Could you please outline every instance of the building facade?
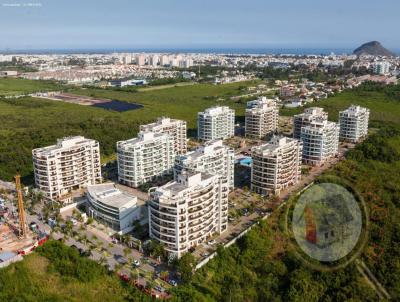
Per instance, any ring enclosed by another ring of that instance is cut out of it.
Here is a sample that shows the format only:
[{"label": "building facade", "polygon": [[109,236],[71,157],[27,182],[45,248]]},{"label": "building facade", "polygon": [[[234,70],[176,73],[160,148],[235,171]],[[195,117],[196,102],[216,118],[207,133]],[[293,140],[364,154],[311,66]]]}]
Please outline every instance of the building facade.
[{"label": "building facade", "polygon": [[220,177],[225,185],[226,183],[231,190],[234,186],[234,163],[235,157],[234,150],[224,145],[222,140],[216,140],[214,141],[210,141],[199,147],[194,151],[189,152],[183,155],[177,156],[175,160],[174,171],[175,179],[185,170],[195,172],[195,171],[213,174]]},{"label": "building facade", "polygon": [[160,117],[156,122],[149,124],[140,126],[140,131],[145,132],[162,133],[170,135],[174,141],[174,150],[175,154],[183,154],[187,152],[187,128],[186,121],[176,119],[172,119],[164,117]]},{"label": "building facade", "polygon": [[301,128],[301,140],[303,144],[303,154],[302,159],[305,164],[314,165],[321,165],[328,159],[337,155],[338,154],[339,138],[339,125],[334,122],[325,121],[319,122],[320,121],[315,121],[306,126]]},{"label": "building facade", "polygon": [[228,187],[224,185],[219,177],[210,174],[198,172],[194,173],[188,172],[184,172],[178,176],[177,180],[169,183],[150,192],[149,213],[149,233],[151,238],[164,244],[165,249],[171,256],[180,257],[191,248],[207,240],[216,233],[221,233],[227,230],[228,218]]},{"label": "building facade", "polygon": [[260,146],[252,147],[252,159],[253,159],[251,175],[251,187],[253,191],[262,195],[279,195],[282,190],[297,183],[300,179],[301,175],[302,151],[302,143],[296,139],[279,136],[274,136],[268,143]]},{"label": "building facade", "polygon": [[275,100],[263,97],[257,100],[248,102],[247,107],[245,114],[245,133],[246,137],[260,139],[264,138],[266,136],[276,132],[278,125],[278,114],[279,110]]},{"label": "building facade", "polygon": [[301,135],[301,128],[305,126],[307,126],[311,123],[315,121],[320,122],[327,121],[328,117],[328,113],[324,112],[323,108],[317,107],[309,107],[311,108],[306,108],[302,114],[294,115],[293,120],[293,137],[297,139],[300,139]]},{"label": "building facade", "polygon": [[92,217],[101,223],[106,225],[121,234],[124,234],[132,230],[134,221],[140,219],[140,209],[137,205],[137,197],[117,189],[113,183],[103,183],[105,184],[92,185],[88,186],[86,195],[87,199],[87,211],[88,217]]},{"label": "building facade", "polygon": [[132,187],[137,187],[140,185],[150,181],[159,176],[162,176],[171,173],[174,161],[174,142],[172,137],[167,134],[156,134],[152,132],[140,132],[137,138],[117,142],[118,179],[122,183]]},{"label": "building facade", "polygon": [[352,105],[348,109],[339,112],[340,136],[340,140],[347,141],[355,143],[359,141],[368,135],[369,109],[363,107]]},{"label": "building facade", "polygon": [[58,140],[56,145],[35,149],[32,152],[35,181],[36,187],[44,193],[47,199],[68,203],[72,201],[71,192],[78,189],[101,182],[102,178],[101,175],[100,152],[99,143],[94,140],[85,138],[80,135],[75,137],[68,137]]},{"label": "building facade", "polygon": [[206,109],[204,112],[198,112],[198,138],[204,141],[220,139],[226,139],[234,136],[235,111],[226,106],[219,107],[214,107]]},{"label": "building facade", "polygon": [[376,74],[385,75],[389,74],[390,72],[390,63],[385,61],[381,61],[383,62],[378,62],[374,64],[374,71]]}]

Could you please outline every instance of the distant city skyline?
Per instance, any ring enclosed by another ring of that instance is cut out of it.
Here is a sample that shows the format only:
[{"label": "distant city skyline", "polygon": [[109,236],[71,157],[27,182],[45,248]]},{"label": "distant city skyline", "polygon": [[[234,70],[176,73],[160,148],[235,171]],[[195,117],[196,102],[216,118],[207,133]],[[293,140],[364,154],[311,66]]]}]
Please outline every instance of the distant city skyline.
[{"label": "distant city skyline", "polygon": [[114,1],[74,0],[0,0],[0,23],[2,30],[0,34],[0,51],[10,50],[65,49],[205,49],[213,48],[226,49],[238,49],[261,48],[268,49],[281,48],[286,49],[299,48],[352,49],[367,41],[378,40],[386,47],[395,51],[400,49],[400,37],[396,32],[400,25],[397,14],[400,10],[400,2],[395,0],[374,1],[370,0],[338,0],[333,3],[314,0],[291,0],[275,1],[249,0],[245,2],[236,0],[200,1],[157,0],[141,1],[118,0]]}]

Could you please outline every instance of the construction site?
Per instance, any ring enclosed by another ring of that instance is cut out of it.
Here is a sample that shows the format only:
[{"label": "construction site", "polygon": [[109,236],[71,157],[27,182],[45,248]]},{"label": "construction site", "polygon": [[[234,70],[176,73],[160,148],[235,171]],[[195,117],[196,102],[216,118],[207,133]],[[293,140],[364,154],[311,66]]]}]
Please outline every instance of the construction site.
[{"label": "construction site", "polygon": [[48,238],[46,234],[42,234],[30,229],[27,223],[23,200],[23,196],[19,174],[15,178],[15,189],[17,197],[17,209],[14,209],[15,206],[9,207],[3,202],[0,208],[0,253],[5,252],[12,252],[21,255],[25,255],[34,250],[38,246],[44,243]]}]

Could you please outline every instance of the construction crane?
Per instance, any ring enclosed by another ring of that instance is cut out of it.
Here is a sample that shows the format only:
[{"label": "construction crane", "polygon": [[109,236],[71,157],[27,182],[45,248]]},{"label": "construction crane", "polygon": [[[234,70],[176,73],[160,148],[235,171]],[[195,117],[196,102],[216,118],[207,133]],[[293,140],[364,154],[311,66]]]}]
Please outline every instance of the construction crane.
[{"label": "construction crane", "polygon": [[15,182],[17,195],[18,201],[19,224],[19,237],[22,238],[26,238],[27,233],[26,220],[25,212],[23,202],[23,197],[22,192],[20,179],[20,175],[18,173],[15,177]]}]

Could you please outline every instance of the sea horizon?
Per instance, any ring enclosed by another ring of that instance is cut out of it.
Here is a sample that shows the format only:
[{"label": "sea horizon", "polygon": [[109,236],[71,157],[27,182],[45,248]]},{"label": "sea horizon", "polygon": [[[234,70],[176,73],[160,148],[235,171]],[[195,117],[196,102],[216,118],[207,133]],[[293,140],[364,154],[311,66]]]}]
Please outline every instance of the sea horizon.
[{"label": "sea horizon", "polygon": [[[49,48],[37,49],[14,49],[1,50],[0,54],[6,55],[9,54],[99,54],[122,53],[195,53],[204,54],[208,53],[213,54],[224,54],[247,55],[328,55],[332,53],[339,55],[347,54],[348,55],[352,54],[354,49],[348,48],[340,48],[314,47],[310,48],[306,47],[251,47],[247,48],[243,47],[213,47],[195,48],[173,47],[150,47],[146,48],[67,48],[53,49]],[[400,56],[400,49],[393,49],[392,51]]]}]

